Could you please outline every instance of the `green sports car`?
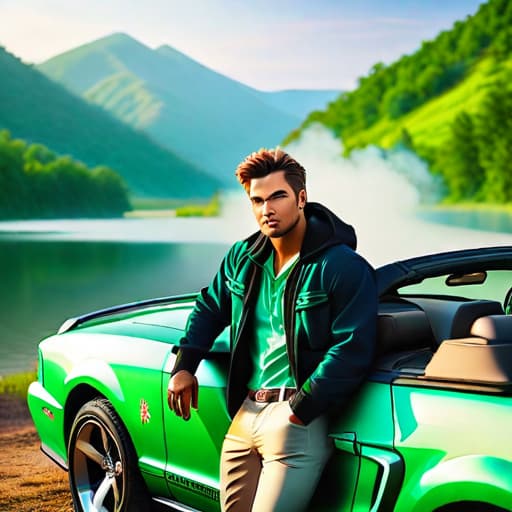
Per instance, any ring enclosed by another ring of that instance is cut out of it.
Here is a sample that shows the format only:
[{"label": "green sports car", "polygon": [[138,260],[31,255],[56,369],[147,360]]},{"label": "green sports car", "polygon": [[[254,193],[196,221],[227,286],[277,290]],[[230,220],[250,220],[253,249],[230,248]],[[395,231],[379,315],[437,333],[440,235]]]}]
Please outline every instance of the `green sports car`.
[{"label": "green sports car", "polygon": [[[410,511],[475,512],[512,510],[512,246],[445,252],[391,263],[376,270],[380,297],[378,324],[378,353],[372,372],[347,410],[341,411],[329,430],[336,448],[322,476],[310,508],[315,511]],[[176,416],[167,407],[167,383],[176,356],[172,348],[179,342],[196,295],[190,295],[146,301],[115,307],[67,320],[57,333],[39,344],[38,380],[29,387],[28,404],[45,453],[68,471],[75,510],[107,512],[148,510],[219,511],[219,456],[223,438],[230,422],[224,401],[229,344],[229,332],[220,335],[207,359],[202,362],[196,374],[200,383],[199,408],[187,423]]]}]

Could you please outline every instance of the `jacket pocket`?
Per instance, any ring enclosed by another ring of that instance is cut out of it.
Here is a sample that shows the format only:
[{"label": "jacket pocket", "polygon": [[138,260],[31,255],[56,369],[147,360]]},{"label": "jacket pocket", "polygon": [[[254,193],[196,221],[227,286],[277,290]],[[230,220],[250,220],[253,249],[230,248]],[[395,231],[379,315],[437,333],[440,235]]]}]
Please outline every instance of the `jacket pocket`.
[{"label": "jacket pocket", "polygon": [[296,302],[296,311],[300,311],[300,310],[314,307],[327,302],[329,298],[326,292],[322,290],[316,291],[304,291],[299,293]]},{"label": "jacket pocket", "polygon": [[231,343],[238,335],[239,321],[242,316],[245,291],[245,287],[244,283],[228,277],[225,282],[226,287],[229,291],[231,295]]},{"label": "jacket pocket", "polygon": [[324,350],[330,343],[330,306],[328,294],[322,290],[309,290],[300,292],[296,300],[295,306],[298,340],[299,346],[313,350]]}]

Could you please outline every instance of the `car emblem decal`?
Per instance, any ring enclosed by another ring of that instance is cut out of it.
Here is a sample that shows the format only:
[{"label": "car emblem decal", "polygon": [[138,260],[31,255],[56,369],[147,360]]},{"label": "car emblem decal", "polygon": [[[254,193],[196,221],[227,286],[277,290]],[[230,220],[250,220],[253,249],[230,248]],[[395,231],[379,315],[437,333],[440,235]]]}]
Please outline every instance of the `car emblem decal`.
[{"label": "car emblem decal", "polygon": [[46,407],[43,407],[42,410],[45,415],[51,420],[54,420],[54,414],[51,410]]},{"label": "car emblem decal", "polygon": [[140,415],[141,423],[144,424],[149,423],[151,416],[149,411],[149,407],[147,401],[141,398],[140,403]]}]

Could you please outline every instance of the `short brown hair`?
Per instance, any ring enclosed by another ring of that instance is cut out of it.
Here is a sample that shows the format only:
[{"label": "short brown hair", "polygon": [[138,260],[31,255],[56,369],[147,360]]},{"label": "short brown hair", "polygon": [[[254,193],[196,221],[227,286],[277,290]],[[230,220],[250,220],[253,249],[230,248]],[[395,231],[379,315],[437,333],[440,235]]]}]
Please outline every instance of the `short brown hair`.
[{"label": "short brown hair", "polygon": [[291,187],[298,198],[299,191],[306,188],[306,171],[298,162],[287,153],[279,148],[271,149],[262,148],[258,151],[252,153],[248,156],[238,166],[235,175],[248,194],[252,178],[261,178],[278,171],[284,171],[284,175],[287,182]]}]

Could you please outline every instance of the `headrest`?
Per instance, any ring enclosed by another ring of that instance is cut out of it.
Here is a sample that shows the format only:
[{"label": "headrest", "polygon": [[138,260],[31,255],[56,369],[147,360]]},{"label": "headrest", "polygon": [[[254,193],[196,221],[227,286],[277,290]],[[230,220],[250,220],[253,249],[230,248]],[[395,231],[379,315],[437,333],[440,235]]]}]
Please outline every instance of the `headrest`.
[{"label": "headrest", "polygon": [[433,338],[431,329],[425,312],[417,309],[409,309],[411,310],[393,311],[379,311],[377,326],[378,339],[377,348],[378,353],[382,354],[397,351],[403,351],[411,348],[426,347],[431,346]]},{"label": "headrest", "polygon": [[466,337],[471,334],[471,330],[476,319],[490,315],[499,315],[504,312],[501,305],[499,302],[486,300],[477,300],[461,303],[454,314],[451,329],[450,338],[459,338]]},{"label": "headrest", "polygon": [[490,315],[478,318],[473,324],[470,331],[471,335],[488,340],[488,344],[508,343],[512,343],[512,315]]},{"label": "headrest", "polygon": [[409,302],[413,302],[425,311],[429,320],[435,339],[438,344],[447,339],[460,338],[464,338],[470,336],[470,331],[474,321],[480,317],[491,315],[498,315],[503,314],[503,308],[499,302],[490,300],[462,300],[427,298],[408,298]]}]

